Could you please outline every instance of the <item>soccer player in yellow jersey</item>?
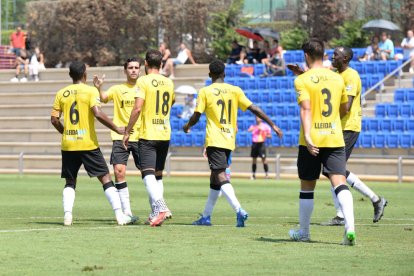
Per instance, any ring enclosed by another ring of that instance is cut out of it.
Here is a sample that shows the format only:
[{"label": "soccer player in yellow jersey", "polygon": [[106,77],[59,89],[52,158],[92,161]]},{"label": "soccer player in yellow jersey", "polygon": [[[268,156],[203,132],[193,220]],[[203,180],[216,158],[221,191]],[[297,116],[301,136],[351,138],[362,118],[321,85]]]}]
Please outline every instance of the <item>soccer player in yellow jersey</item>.
[{"label": "soccer player in yellow jersey", "polygon": [[[99,148],[95,130],[94,119],[95,117],[103,124],[118,134],[124,134],[124,127],[118,127],[101,111],[100,104],[99,94],[96,88],[86,85],[86,67],[84,63],[80,62],[74,62],[70,65],[69,74],[74,83],[57,92],[51,115],[51,122],[58,132],[62,134],[61,146],[62,160],[62,168],[61,177],[66,179],[66,184],[63,193],[64,225],[71,225],[73,218],[72,213],[75,197],[75,192],[77,176],[79,169],[82,164],[90,177],[97,177],[102,184],[105,194],[115,213],[116,219],[119,225],[133,223],[136,219],[125,215],[122,211],[121,202],[116,189],[112,181],[104,158]],[[64,124],[61,123],[60,118],[63,113]]]},{"label": "soccer player in yellow jersey", "polygon": [[310,69],[295,79],[295,87],[297,94],[297,101],[300,106],[301,127],[299,141],[299,148],[297,164],[301,187],[299,198],[299,217],[300,229],[288,231],[291,239],[298,241],[310,241],[310,235],[309,227],[314,204],[314,189],[320,174],[322,164],[324,174],[328,175],[336,194],[344,215],[345,225],[344,244],[352,246],[355,242],[355,232],[352,194],[346,184],[346,165],[345,146],[342,132],[340,115],[345,116],[347,99],[344,82],[341,76],[323,67],[323,61],[324,49],[323,42],[317,39],[312,39],[302,45],[305,56],[306,64]]},{"label": "soccer player in yellow jersey", "polygon": [[[332,66],[337,69],[339,74],[344,78],[346,93],[348,98],[347,109],[347,113],[341,120],[345,145],[346,161],[350,156],[353,148],[358,139],[361,129],[362,110],[361,109],[361,89],[362,91],[361,81],[358,72],[350,67],[349,64],[353,57],[353,51],[348,47],[337,47],[334,51]],[[346,173],[346,180],[349,185],[365,196],[370,198],[374,207],[374,214],[373,221],[374,223],[379,221],[383,215],[385,206],[387,205],[387,200],[382,197],[377,196],[375,192],[374,192],[353,173],[347,170]],[[344,225],[344,217],[335,193],[333,191],[332,195],[338,215],[326,223],[322,223],[322,225]]]},{"label": "soccer player in yellow jersey", "polygon": [[[113,101],[114,105],[114,115],[113,120],[116,125],[126,126],[128,124],[130,115],[135,102],[136,83],[140,72],[140,61],[136,58],[129,58],[124,64],[124,72],[127,79],[125,83],[112,86],[105,93],[101,88],[104,82],[104,75],[101,79],[94,75],[94,85],[99,91],[101,101],[105,103]],[[126,167],[130,153],[132,154],[136,167],[140,169],[139,163],[138,142],[138,122],[134,127],[126,151],[122,142],[123,136],[111,130],[111,136],[113,143],[110,164],[113,165],[115,177],[115,187],[117,188],[121,201],[124,214],[132,216],[129,191],[126,179]]]},{"label": "soccer player in yellow jersey", "polygon": [[201,89],[198,94],[196,108],[194,113],[187,123],[183,127],[184,132],[188,132],[192,126],[197,123],[202,113],[206,114],[207,121],[206,132],[206,140],[205,144],[209,164],[211,172],[210,179],[210,191],[204,211],[199,220],[193,222],[194,225],[198,225],[211,226],[211,216],[214,206],[221,191],[236,213],[236,227],[244,227],[248,214],[242,207],[236,196],[232,185],[227,177],[225,172],[231,151],[235,149],[235,145],[237,122],[237,112],[238,108],[244,111],[249,110],[269,124],[279,137],[282,137],[282,132],[260,108],[253,104],[239,87],[224,83],[225,71],[225,66],[222,61],[216,60],[209,64],[209,76],[212,80],[212,84]]},{"label": "soccer player in yellow jersey", "polygon": [[145,64],[145,68],[147,75],[140,77],[137,82],[136,88],[135,103],[131,113],[128,125],[123,138],[124,147],[127,148],[131,135],[130,133],[137,121],[139,116],[141,116],[141,122],[139,132],[139,140],[138,144],[142,177],[150,199],[152,211],[149,218],[148,223],[152,226],[160,226],[167,218],[171,217],[171,213],[164,200],[162,176],[169,147],[171,133],[170,118],[171,107],[175,100],[174,87],[173,82],[169,79],[159,74],[162,58],[162,54],[157,50],[150,50],[146,53]]}]

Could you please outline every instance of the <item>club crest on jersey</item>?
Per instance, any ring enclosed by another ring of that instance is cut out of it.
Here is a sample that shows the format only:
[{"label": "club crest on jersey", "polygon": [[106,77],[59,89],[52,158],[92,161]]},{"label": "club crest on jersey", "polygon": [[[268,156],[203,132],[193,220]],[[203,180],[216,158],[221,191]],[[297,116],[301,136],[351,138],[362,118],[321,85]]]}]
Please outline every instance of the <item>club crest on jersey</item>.
[{"label": "club crest on jersey", "polygon": [[317,83],[319,83],[319,77],[317,76],[311,76],[311,78],[310,78],[312,82],[316,84]]},{"label": "club crest on jersey", "polygon": [[353,86],[351,85],[347,85],[346,87],[346,91],[348,91],[348,92],[352,90],[353,88]]}]

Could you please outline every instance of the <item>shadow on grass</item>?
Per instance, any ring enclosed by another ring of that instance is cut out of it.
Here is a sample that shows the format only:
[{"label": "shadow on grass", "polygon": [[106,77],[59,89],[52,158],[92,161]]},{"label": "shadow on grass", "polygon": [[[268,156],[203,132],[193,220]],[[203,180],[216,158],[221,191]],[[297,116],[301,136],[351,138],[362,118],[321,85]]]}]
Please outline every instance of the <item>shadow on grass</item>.
[{"label": "shadow on grass", "polygon": [[[290,239],[284,238],[280,239],[276,238],[271,238],[261,237],[259,238],[255,238],[256,241],[264,242],[281,243],[298,243],[298,241],[295,241]],[[307,242],[300,242],[306,244],[306,243],[313,244],[322,244],[337,245],[341,245],[338,243],[331,242],[317,241],[311,241]]]}]

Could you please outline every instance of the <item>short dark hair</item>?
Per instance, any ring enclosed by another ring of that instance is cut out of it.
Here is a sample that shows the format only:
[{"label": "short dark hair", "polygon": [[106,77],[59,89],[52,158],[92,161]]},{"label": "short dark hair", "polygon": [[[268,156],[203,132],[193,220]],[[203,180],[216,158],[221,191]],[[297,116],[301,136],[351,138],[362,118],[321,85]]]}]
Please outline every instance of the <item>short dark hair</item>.
[{"label": "short dark hair", "polygon": [[74,61],[70,64],[69,69],[69,74],[73,81],[77,81],[81,80],[86,70],[86,64],[80,61]]},{"label": "short dark hair", "polygon": [[140,65],[141,65],[141,61],[137,58],[133,57],[134,58],[128,58],[124,64],[124,69],[127,69],[129,63],[132,62],[138,62],[139,64]]},{"label": "short dark hair", "polygon": [[225,67],[224,63],[220,60],[216,59],[217,60],[213,60],[209,65],[209,70],[211,75],[218,76],[223,73],[224,73],[225,69]]},{"label": "short dark hair", "polygon": [[352,60],[353,58],[353,50],[350,48],[346,46],[344,46],[342,51],[345,55],[349,57],[348,62]]},{"label": "short dark hair", "polygon": [[161,66],[162,59],[162,55],[160,51],[159,50],[151,49],[147,51],[145,59],[149,68],[158,68],[158,70]]},{"label": "short dark hair", "polygon": [[302,45],[302,50],[307,54],[313,59],[322,59],[324,55],[324,45],[322,41],[316,38],[312,38],[306,42]]}]

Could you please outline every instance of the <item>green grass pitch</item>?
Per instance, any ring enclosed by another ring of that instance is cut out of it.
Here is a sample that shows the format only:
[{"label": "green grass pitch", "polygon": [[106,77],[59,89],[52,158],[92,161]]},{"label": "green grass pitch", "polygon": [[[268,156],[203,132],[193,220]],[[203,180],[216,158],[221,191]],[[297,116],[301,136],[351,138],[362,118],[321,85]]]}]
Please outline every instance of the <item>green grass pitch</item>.
[{"label": "green grass pitch", "polygon": [[[414,184],[368,183],[377,193],[386,197],[390,203],[385,210],[385,215],[379,223],[372,223],[372,203],[353,190],[356,223],[357,243],[355,247],[342,247],[343,227],[318,226],[320,222],[328,220],[335,214],[327,181],[321,181],[317,186],[311,230],[312,243],[300,243],[289,241],[288,229],[295,228],[298,222],[298,181],[232,179],[239,200],[250,215],[245,228],[235,228],[235,215],[223,196],[219,200],[212,217],[213,227],[200,227],[190,225],[203,209],[209,188],[209,179],[205,177],[164,178],[166,200],[174,216],[161,227],[153,228],[142,224],[120,227],[115,224],[114,216],[97,179],[79,177],[74,212],[74,226],[62,227],[62,190],[65,182],[57,176],[29,176],[1,175],[0,180],[0,275],[77,275],[81,274],[100,275],[142,274],[155,273],[162,275],[355,275],[414,275]],[[149,203],[141,179],[137,177],[128,177],[133,211],[143,223],[149,213]]]}]

